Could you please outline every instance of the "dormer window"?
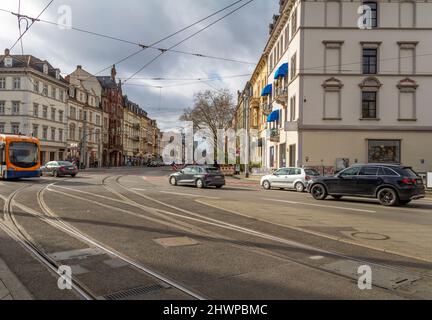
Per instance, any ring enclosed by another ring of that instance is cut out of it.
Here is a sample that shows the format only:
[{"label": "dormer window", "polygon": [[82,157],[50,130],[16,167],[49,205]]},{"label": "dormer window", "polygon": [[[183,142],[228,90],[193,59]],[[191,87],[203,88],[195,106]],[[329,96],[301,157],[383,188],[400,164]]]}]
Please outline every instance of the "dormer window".
[{"label": "dormer window", "polygon": [[13,61],[12,57],[7,57],[4,59],[4,63],[5,67],[9,67],[9,68],[13,66]]},{"label": "dormer window", "polygon": [[43,66],[43,72],[44,74],[48,74],[48,66],[49,65],[45,64]]},{"label": "dormer window", "polygon": [[56,69],[56,79],[59,80],[60,78],[60,70],[58,69]]}]

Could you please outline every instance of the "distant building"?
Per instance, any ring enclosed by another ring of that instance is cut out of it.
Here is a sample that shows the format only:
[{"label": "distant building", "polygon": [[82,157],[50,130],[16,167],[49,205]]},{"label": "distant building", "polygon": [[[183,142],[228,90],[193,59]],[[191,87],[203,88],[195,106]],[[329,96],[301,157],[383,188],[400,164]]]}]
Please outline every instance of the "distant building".
[{"label": "distant building", "polygon": [[123,144],[124,164],[141,165],[147,160],[146,155],[146,146],[144,142],[146,135],[145,127],[143,127],[142,118],[147,118],[147,113],[137,104],[129,100],[127,96],[123,96],[124,106],[123,129]]},{"label": "distant building", "polygon": [[112,166],[117,167],[123,165],[123,148],[122,141],[123,119],[123,98],[121,81],[116,82],[116,70],[114,65],[111,71],[111,76],[107,76],[97,77],[98,80],[102,87],[102,98],[101,100],[103,112],[108,116],[103,120],[107,119],[108,123],[108,140],[103,142],[103,166]]},{"label": "distant building", "polygon": [[60,76],[60,70],[54,67],[48,62],[37,58],[31,55],[11,55],[7,48],[4,55],[0,55],[0,132],[38,137],[41,141],[41,162],[45,163],[49,161],[63,160],[66,154],[67,110],[67,95],[69,84]]},{"label": "distant building", "polygon": [[102,165],[102,148],[103,132],[108,129],[103,127],[104,114],[101,105],[101,100],[102,88],[97,78],[78,66],[76,70],[65,78],[70,84],[69,90],[68,113],[68,134],[67,138],[68,144],[68,159],[78,159],[87,167],[98,167]]}]

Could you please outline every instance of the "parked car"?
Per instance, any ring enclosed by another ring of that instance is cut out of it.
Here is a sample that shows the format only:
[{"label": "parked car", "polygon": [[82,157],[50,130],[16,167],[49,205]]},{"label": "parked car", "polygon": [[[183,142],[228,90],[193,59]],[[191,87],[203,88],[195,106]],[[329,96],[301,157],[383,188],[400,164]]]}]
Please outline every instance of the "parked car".
[{"label": "parked car", "polygon": [[222,188],[225,184],[225,177],[223,173],[217,168],[210,166],[205,166],[191,165],[193,166],[188,166],[181,170],[175,173],[171,174],[169,180],[170,184],[174,186],[181,185],[190,185],[195,186],[198,188],[204,188],[208,187],[213,186],[217,188]]},{"label": "parked car", "polygon": [[269,190],[273,188],[286,189],[290,189],[295,190],[299,192],[304,192],[311,181],[320,175],[317,171],[313,169],[303,168],[283,168],[276,171],[271,175],[264,176],[261,180],[260,184],[264,189]]},{"label": "parked car", "polygon": [[75,165],[70,162],[64,161],[51,161],[44,165],[41,169],[42,174],[47,174],[51,175],[55,177],[69,176],[74,177],[78,174],[78,169]]},{"label": "parked car", "polygon": [[316,200],[325,200],[329,195],[336,199],[340,199],[344,196],[350,196],[372,198],[378,199],[381,204],[385,206],[390,206],[405,205],[409,203],[413,200],[420,199],[425,197],[425,188],[423,180],[412,168],[400,165],[380,164],[369,164],[367,165],[356,165],[342,171],[337,175],[329,177],[323,177],[316,179],[309,185],[308,190]]}]

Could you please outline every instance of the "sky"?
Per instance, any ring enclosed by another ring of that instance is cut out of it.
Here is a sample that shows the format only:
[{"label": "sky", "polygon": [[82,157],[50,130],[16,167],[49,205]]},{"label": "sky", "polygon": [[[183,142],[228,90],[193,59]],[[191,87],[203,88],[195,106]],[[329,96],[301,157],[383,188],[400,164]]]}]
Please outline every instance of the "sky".
[{"label": "sky", "polygon": [[[64,23],[64,8],[70,8],[71,26],[78,28],[104,34],[142,44],[151,44],[235,2],[235,0],[121,0],[55,0],[43,14],[40,19],[56,22]],[[150,117],[157,120],[162,131],[172,129],[179,125],[178,119],[184,109],[193,106],[193,94],[201,90],[229,88],[236,100],[236,90],[242,90],[249,77],[230,77],[232,76],[252,74],[255,65],[210,59],[175,53],[166,53],[127,82],[123,88],[123,93],[147,111]],[[86,71],[95,74],[140,49],[137,45],[112,40],[70,30],[61,29],[56,26],[37,21],[23,38],[23,52],[48,61],[56,68],[60,68],[63,75],[73,72],[77,65],[81,65]],[[256,0],[175,48],[178,50],[255,63],[258,61],[268,38],[268,27],[273,15],[277,13],[279,0]],[[17,17],[9,13],[0,11],[0,35],[1,51],[12,46],[19,36]],[[117,65],[117,77],[127,79],[157,55],[160,51],[148,49],[141,53]],[[168,48],[248,1],[244,1],[195,26],[157,45],[161,48]],[[36,17],[49,2],[49,0],[21,0],[21,14]],[[0,9],[18,12],[19,0],[1,0]],[[193,80],[181,81],[177,79],[199,79],[219,79],[207,82]],[[21,47],[19,43],[13,50],[11,54],[21,54]],[[177,80],[163,81],[148,80],[160,77]],[[111,71],[107,70],[99,75],[109,75]],[[26,23],[22,22],[21,26],[25,31]]]}]

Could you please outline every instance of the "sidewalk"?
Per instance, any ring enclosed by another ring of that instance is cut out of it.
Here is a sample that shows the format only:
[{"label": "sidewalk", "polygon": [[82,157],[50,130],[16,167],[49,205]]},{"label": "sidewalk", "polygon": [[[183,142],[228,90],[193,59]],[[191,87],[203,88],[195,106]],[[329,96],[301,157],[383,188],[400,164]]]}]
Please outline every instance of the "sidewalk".
[{"label": "sidewalk", "polygon": [[31,300],[33,299],[31,295],[28,291],[17,278],[10,270],[7,266],[5,262],[0,258],[0,300]]}]

